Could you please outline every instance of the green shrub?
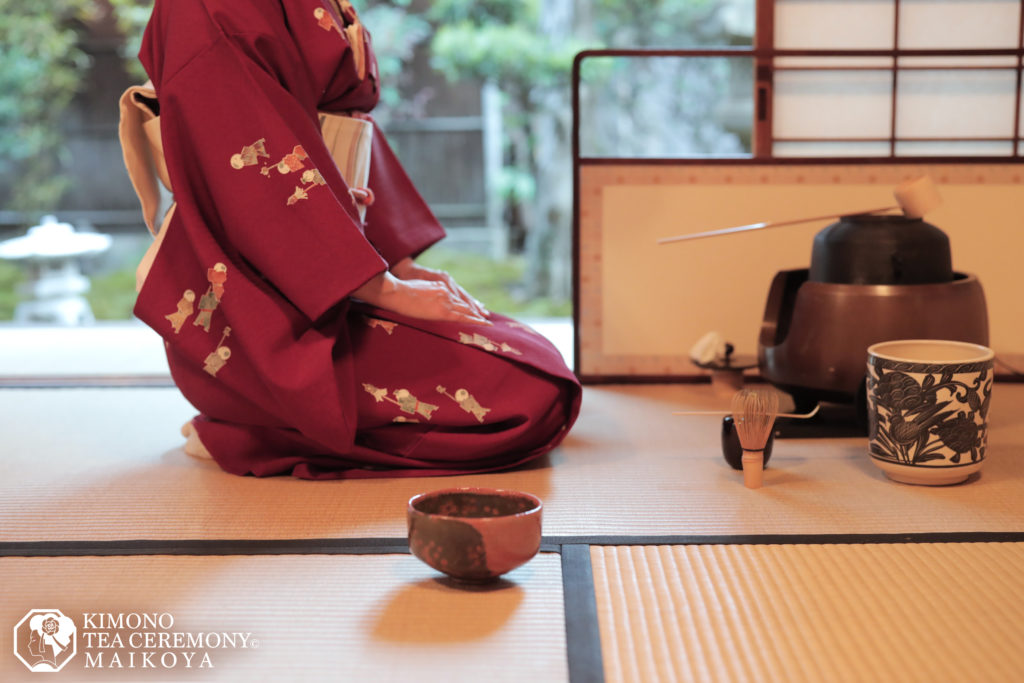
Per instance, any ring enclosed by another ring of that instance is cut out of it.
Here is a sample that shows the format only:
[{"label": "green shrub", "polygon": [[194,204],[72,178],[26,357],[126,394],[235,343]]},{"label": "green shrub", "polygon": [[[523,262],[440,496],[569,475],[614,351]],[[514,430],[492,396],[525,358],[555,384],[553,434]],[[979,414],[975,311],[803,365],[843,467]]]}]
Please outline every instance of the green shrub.
[{"label": "green shrub", "polygon": [[92,276],[90,290],[86,295],[96,320],[123,320],[131,318],[137,294],[135,290],[136,280],[135,268],[131,267]]},{"label": "green shrub", "polygon": [[24,281],[24,275],[20,267],[13,263],[0,261],[0,320],[12,320],[15,307],[23,298],[19,288]]}]

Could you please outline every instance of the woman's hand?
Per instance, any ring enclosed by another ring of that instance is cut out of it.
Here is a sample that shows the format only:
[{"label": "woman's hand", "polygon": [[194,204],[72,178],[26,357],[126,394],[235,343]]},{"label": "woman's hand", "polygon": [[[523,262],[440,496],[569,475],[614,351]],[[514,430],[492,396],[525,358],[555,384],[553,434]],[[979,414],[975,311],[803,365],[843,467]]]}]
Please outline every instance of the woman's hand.
[{"label": "woman's hand", "polygon": [[419,279],[400,279],[387,271],[376,276],[352,293],[354,297],[378,307],[415,318],[489,325],[493,324],[474,307],[453,292],[445,282]]},{"label": "woman's hand", "polygon": [[479,317],[488,318],[490,313],[481,302],[471,295],[457,283],[451,275],[447,272],[430,268],[417,264],[410,258],[405,258],[391,268],[391,272],[401,280],[423,280],[443,283],[453,295],[472,308]]}]

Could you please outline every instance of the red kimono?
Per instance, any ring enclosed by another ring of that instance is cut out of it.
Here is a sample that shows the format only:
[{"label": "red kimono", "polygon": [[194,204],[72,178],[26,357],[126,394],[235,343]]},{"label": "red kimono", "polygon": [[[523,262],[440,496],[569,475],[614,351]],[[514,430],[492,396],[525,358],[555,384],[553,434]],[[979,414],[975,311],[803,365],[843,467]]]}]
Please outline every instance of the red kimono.
[{"label": "red kimono", "polygon": [[[326,478],[425,475],[477,472],[518,465],[545,453],[560,442],[579,413],[580,386],[550,343],[530,328],[495,314],[490,326],[410,319],[349,300],[349,295],[369,279],[404,258],[417,254],[444,236],[441,227],[410,182],[378,129],[373,129],[368,188],[349,188],[325,146],[317,112],[367,112],[378,100],[378,75],[368,36],[347,0],[157,0],[140,55],[158,96],[163,151],[176,205],[136,303],[135,314],[164,337],[174,382],[201,414],[193,421],[202,442],[222,468],[232,473]],[[370,195],[373,205],[356,205]]]}]

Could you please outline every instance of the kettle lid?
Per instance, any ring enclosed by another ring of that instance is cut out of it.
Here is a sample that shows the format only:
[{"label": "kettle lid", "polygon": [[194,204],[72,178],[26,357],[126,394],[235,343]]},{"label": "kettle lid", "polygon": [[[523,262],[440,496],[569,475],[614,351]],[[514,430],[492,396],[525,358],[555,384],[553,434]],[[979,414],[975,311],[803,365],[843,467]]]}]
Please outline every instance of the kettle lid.
[{"label": "kettle lid", "polygon": [[911,218],[901,215],[873,214],[855,214],[841,217],[839,221],[824,228],[814,237],[809,277],[811,281],[833,283],[905,285],[950,282],[954,277],[948,236],[940,229],[918,218]]}]

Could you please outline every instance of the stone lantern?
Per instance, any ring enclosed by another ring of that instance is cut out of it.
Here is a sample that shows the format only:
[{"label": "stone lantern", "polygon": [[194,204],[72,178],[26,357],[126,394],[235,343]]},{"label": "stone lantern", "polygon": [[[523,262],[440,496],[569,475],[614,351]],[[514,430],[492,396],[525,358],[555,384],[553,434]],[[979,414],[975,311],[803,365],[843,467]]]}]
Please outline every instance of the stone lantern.
[{"label": "stone lantern", "polygon": [[40,224],[29,229],[26,235],[0,242],[0,259],[18,261],[28,269],[28,281],[25,287],[32,298],[17,305],[14,314],[14,322],[46,322],[68,325],[88,324],[94,321],[94,316],[86,299],[82,295],[90,289],[89,280],[80,272],[78,258],[103,253],[111,246],[112,237],[104,234],[76,232],[70,224],[58,222],[54,216],[45,216]]}]

